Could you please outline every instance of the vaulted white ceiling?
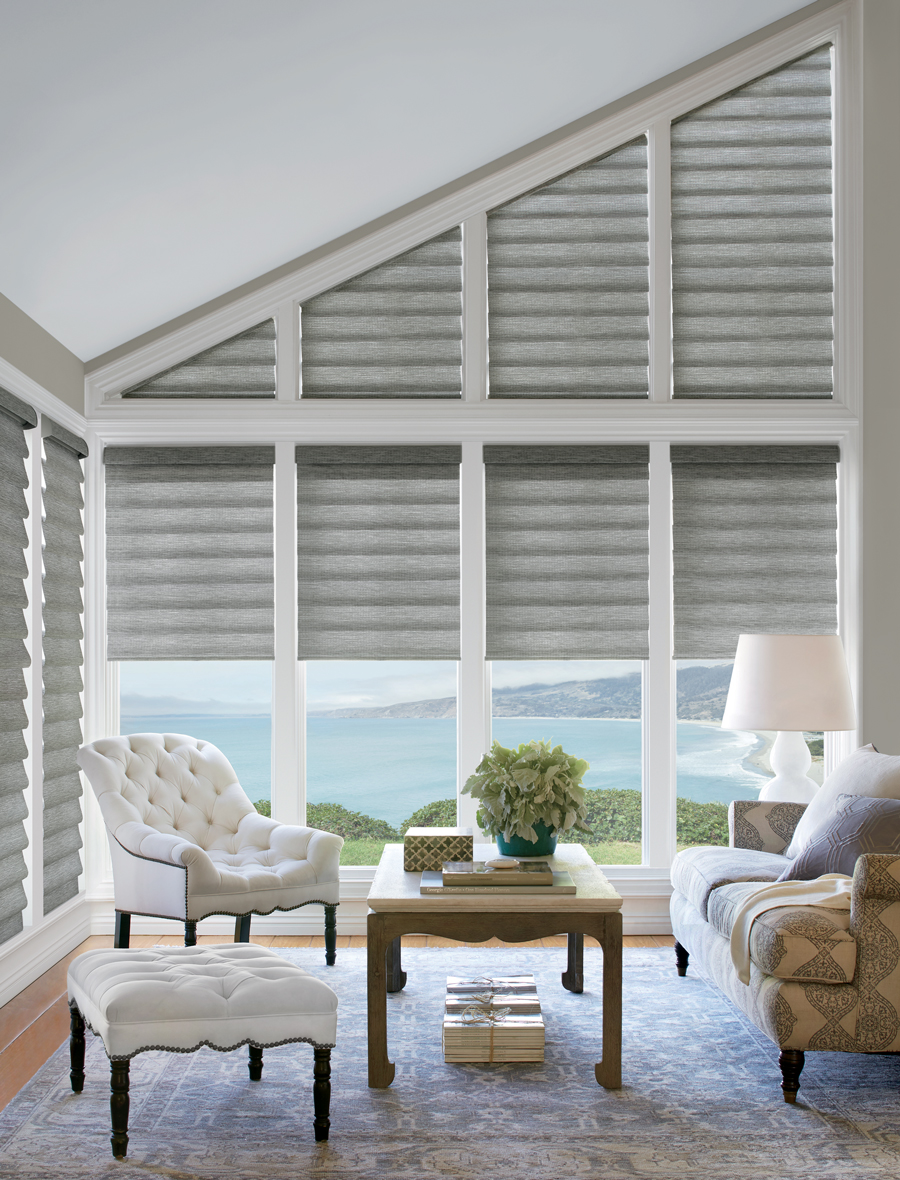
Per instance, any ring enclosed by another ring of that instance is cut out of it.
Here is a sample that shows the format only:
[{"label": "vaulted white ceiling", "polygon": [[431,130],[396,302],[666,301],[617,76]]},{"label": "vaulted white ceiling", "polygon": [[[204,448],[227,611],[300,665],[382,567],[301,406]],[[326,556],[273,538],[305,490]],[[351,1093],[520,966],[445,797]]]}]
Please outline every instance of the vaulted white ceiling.
[{"label": "vaulted white ceiling", "polygon": [[0,0],[0,290],[82,359],[89,359],[325,242],[804,6],[803,0],[312,0]]}]

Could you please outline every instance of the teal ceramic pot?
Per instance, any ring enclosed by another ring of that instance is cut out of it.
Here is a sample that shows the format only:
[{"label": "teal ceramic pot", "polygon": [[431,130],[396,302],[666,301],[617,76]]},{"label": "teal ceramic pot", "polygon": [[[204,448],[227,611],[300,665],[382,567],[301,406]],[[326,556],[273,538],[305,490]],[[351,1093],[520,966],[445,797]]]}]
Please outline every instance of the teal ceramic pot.
[{"label": "teal ceramic pot", "polygon": [[534,826],[538,838],[536,842],[529,841],[517,836],[512,836],[509,840],[501,834],[497,836],[498,849],[502,855],[519,858],[552,855],[555,851],[558,838],[555,829],[550,828],[540,821],[535,821]]}]

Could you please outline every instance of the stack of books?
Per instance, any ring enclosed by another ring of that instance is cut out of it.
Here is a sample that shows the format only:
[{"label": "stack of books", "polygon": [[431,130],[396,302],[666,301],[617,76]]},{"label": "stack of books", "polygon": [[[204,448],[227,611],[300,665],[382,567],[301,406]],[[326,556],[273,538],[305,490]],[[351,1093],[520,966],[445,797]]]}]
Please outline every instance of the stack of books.
[{"label": "stack of books", "polygon": [[554,872],[547,861],[522,861],[499,859],[485,862],[444,862],[441,871],[423,871],[419,893],[429,895],[468,894],[524,894],[549,895],[554,894],[575,895],[576,887],[569,872]]},{"label": "stack of books", "polygon": [[442,1040],[445,1062],[480,1063],[542,1062],[544,1058],[545,1030],[533,975],[527,975],[472,979],[448,977]]}]

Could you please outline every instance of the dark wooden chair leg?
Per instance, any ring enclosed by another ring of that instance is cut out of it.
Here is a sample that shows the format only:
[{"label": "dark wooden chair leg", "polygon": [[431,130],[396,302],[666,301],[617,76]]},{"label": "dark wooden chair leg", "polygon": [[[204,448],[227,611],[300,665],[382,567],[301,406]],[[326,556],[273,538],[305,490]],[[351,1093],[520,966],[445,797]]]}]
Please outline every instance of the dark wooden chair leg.
[{"label": "dark wooden chair leg", "polygon": [[190,920],[186,920],[184,926],[185,926],[184,943],[185,946],[195,946],[197,943],[197,936],[196,932],[197,922]]},{"label": "dark wooden chair leg", "polygon": [[82,1092],[85,1078],[84,1069],[85,1045],[85,1025],[82,1015],[74,1003],[70,1008],[70,1077],[71,1087],[74,1092],[78,1093]]},{"label": "dark wooden chair leg", "polygon": [[689,953],[681,944],[676,941],[674,947],[676,958],[677,974],[681,977],[686,977],[689,958]]},{"label": "dark wooden chair leg", "polygon": [[249,1049],[249,1064],[248,1064],[250,1080],[255,1081],[261,1080],[263,1067],[263,1051],[262,1047],[250,1044]]},{"label": "dark wooden chair leg", "polygon": [[314,1123],[315,1142],[327,1141],[329,1136],[330,1121],[329,1114],[330,1108],[331,1086],[330,1082],[331,1070],[330,1060],[331,1048],[315,1048],[314,1049],[314,1081],[313,1090],[315,1118]]},{"label": "dark wooden chair leg", "polygon": [[131,914],[116,911],[115,918],[114,948],[121,949],[129,948],[130,934]]},{"label": "dark wooden chair leg", "polygon": [[407,982],[407,973],[402,970],[401,949],[401,938],[397,937],[388,944],[385,955],[386,965],[387,992],[394,993],[401,991]]},{"label": "dark wooden chair leg", "polygon": [[785,1049],[780,1052],[779,1063],[782,1074],[782,1086],[784,1101],[792,1104],[796,1102],[796,1097],[799,1090],[799,1079],[805,1063],[805,1051]]},{"label": "dark wooden chair leg", "polygon": [[335,964],[336,960],[336,905],[324,905],[325,922],[324,937],[325,937],[326,965],[331,966]]},{"label": "dark wooden chair leg", "polygon": [[127,1133],[129,1109],[129,1061],[111,1060],[111,1090],[110,1105],[112,1129],[111,1142],[113,1156],[117,1159],[124,1159],[127,1153],[128,1137]]},{"label": "dark wooden chair leg", "polygon": [[236,943],[249,943],[250,939],[251,914],[246,914],[236,918],[234,941]]}]

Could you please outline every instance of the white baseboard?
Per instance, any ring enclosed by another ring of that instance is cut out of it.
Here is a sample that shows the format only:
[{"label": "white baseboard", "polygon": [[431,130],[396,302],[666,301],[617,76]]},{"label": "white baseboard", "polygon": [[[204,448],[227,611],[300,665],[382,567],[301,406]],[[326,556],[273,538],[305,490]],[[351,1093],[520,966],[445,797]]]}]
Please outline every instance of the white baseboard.
[{"label": "white baseboard", "polygon": [[85,897],[81,895],[62,905],[35,928],[28,928],[5,943],[0,950],[0,1007],[9,1001],[92,934],[91,908]]}]

